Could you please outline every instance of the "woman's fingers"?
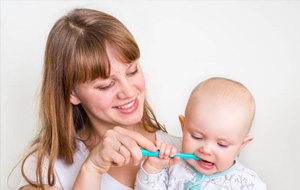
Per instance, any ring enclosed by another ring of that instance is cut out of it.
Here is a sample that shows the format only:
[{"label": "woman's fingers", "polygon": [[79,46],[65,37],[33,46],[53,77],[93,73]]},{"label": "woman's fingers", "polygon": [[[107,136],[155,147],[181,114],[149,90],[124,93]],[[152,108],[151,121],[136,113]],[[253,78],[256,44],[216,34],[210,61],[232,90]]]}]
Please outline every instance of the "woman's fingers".
[{"label": "woman's fingers", "polygon": [[89,160],[94,164],[96,168],[101,168],[101,173],[107,172],[111,166],[122,166],[127,164],[131,162],[136,165],[138,165],[142,159],[142,154],[140,148],[141,147],[153,152],[157,151],[156,146],[149,140],[145,137],[138,133],[121,127],[115,127],[114,129],[108,130],[97,145],[91,152],[89,156]]},{"label": "woman's fingers", "polygon": [[112,146],[110,152],[108,147],[102,154],[106,154],[102,157],[104,158],[103,160],[110,163],[111,165],[116,166],[122,166],[128,164],[130,160],[130,153],[124,146],[120,144],[119,148],[116,151]]},{"label": "woman's fingers", "polygon": [[120,127],[115,127],[114,130],[115,130],[119,133],[123,135],[127,136],[135,140],[135,141],[139,146],[144,148],[152,152],[158,151],[155,145],[148,139],[142,135],[136,132]]},{"label": "woman's fingers", "polygon": [[[149,150],[149,151],[153,151],[153,152],[157,150],[154,144],[148,139],[142,135],[136,132],[120,127],[115,127],[114,129],[110,130],[107,131],[105,136],[103,138],[103,146],[106,147],[111,147],[111,151],[121,155],[124,157],[124,164],[128,164],[131,160],[133,164],[138,165],[140,162],[142,158],[142,154],[140,148],[141,147],[142,147]],[[116,165],[120,166],[121,159],[115,159],[111,155],[112,160],[117,163]]]},{"label": "woman's fingers", "polygon": [[124,165],[125,161],[125,157],[123,156],[119,153],[115,153],[112,158],[112,165],[115,166],[120,166]]},{"label": "woman's fingers", "polygon": [[[121,148],[128,150],[125,152],[129,152],[130,153],[129,155],[132,160],[132,163],[135,165],[139,164],[142,158],[142,154],[140,148],[135,139],[132,139],[131,137],[124,135],[119,135],[117,138],[120,143],[121,143],[123,147]],[[126,156],[125,154],[124,156]]]},{"label": "woman's fingers", "polygon": [[122,164],[127,165],[131,160],[131,154],[125,146],[121,145],[119,149],[120,154],[124,157],[124,163]]},{"label": "woman's fingers", "polygon": [[114,128],[118,134],[117,139],[128,151],[130,153],[130,157],[132,162],[134,165],[138,165],[140,162],[142,158],[142,154],[140,148],[142,147],[149,150],[149,151],[153,151],[153,152],[157,150],[155,145],[148,139],[140,134],[133,131],[129,130],[119,127],[116,127]]}]

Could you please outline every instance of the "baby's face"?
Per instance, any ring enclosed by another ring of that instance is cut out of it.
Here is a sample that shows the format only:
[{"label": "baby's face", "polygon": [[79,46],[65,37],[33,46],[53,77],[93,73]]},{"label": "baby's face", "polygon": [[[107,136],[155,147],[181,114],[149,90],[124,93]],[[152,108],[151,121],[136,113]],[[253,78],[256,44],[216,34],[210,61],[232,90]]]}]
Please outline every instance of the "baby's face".
[{"label": "baby's face", "polygon": [[247,132],[247,126],[249,123],[249,114],[247,109],[239,105],[229,105],[220,101],[211,101],[207,97],[205,101],[195,102],[186,110],[186,116],[183,129],[183,138],[182,151],[185,153],[192,153],[204,160],[200,161],[189,159],[186,161],[199,172],[206,175],[222,172],[230,168],[234,163],[235,159],[242,147],[242,144]]}]

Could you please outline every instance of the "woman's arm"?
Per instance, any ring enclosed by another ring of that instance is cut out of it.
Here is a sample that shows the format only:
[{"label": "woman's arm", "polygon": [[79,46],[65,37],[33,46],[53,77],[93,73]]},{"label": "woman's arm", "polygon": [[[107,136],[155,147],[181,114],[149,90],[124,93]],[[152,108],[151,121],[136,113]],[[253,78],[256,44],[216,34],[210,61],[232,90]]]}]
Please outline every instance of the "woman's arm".
[{"label": "woman's arm", "polygon": [[88,158],[85,163],[82,166],[75,182],[73,188],[73,190],[89,189],[90,190],[96,189],[99,190],[101,189],[101,182],[102,172],[97,169],[97,166],[93,165]]},{"label": "woman's arm", "polygon": [[152,142],[142,135],[136,132],[120,127],[116,127],[112,129],[107,131],[101,140],[91,152],[86,160],[82,166],[73,187],[73,190],[83,190],[81,189],[97,190],[101,189],[101,179],[102,175],[108,171],[112,166],[122,166],[126,165],[130,162],[134,164],[134,165],[138,165],[142,159],[142,154],[140,148],[141,147],[153,152],[157,151],[156,147]]}]

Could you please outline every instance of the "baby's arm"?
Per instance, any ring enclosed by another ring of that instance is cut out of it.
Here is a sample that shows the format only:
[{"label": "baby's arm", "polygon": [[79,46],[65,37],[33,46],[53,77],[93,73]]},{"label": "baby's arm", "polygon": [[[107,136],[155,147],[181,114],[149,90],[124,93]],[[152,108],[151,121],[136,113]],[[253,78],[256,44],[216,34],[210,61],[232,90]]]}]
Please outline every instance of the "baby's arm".
[{"label": "baby's arm", "polygon": [[166,190],[168,185],[168,171],[163,169],[165,168],[178,163],[180,159],[179,157],[170,158],[176,154],[177,150],[176,148],[166,144],[159,141],[155,141],[155,144],[158,150],[160,150],[159,157],[148,157],[142,164],[142,166],[137,175],[135,186],[135,190],[155,190],[153,189],[162,190]]}]

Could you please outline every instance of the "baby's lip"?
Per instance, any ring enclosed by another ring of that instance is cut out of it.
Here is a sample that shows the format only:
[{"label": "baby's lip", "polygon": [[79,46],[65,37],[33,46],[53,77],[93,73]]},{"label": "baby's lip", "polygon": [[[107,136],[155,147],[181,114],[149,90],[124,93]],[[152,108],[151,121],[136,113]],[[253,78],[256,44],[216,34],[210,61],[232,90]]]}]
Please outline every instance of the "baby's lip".
[{"label": "baby's lip", "polygon": [[201,161],[205,163],[212,164],[214,164],[214,163],[205,159],[201,158],[200,162]]},{"label": "baby's lip", "polygon": [[214,163],[204,159],[198,161],[197,162],[201,168],[205,169],[206,170],[212,170],[215,166],[215,164]]}]

